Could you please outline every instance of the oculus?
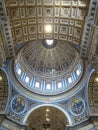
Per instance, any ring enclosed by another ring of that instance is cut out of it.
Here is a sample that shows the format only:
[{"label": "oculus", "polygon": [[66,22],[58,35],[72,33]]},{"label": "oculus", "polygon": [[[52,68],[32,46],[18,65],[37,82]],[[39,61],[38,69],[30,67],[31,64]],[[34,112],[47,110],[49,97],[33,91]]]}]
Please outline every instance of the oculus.
[{"label": "oculus", "polygon": [[48,49],[52,49],[52,48],[56,47],[57,43],[57,41],[56,40],[48,39],[46,40],[42,40],[42,43],[44,47]]}]

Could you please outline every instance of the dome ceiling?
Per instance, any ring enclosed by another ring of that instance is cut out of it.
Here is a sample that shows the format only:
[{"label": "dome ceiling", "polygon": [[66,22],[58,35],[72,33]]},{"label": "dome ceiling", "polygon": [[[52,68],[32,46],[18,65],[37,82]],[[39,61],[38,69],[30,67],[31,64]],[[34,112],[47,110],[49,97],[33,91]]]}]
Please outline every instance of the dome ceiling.
[{"label": "dome ceiling", "polygon": [[[6,5],[7,15],[9,16],[10,20],[10,24],[12,33],[13,41],[15,46],[20,43],[26,41],[38,39],[58,39],[63,40],[68,42],[72,42],[76,44],[80,45],[81,41],[82,33],[86,15],[87,14],[87,10],[88,0],[18,0],[6,0]],[[47,25],[51,26],[50,32],[47,32],[45,28]]]},{"label": "dome ceiling", "polygon": [[[79,58],[78,51],[77,52],[76,49],[67,43],[66,43],[62,41],[56,41],[57,45],[54,48],[50,49],[44,47],[43,42],[46,42],[41,40],[39,42],[38,40],[24,46],[20,52],[19,53],[17,59],[19,63],[24,65],[24,68],[28,68],[26,69],[32,73],[32,74],[36,74],[36,75],[40,76],[41,79],[42,75],[46,77],[47,76],[52,76],[53,79],[53,76],[56,76],[66,72],[73,67],[76,62],[77,64],[78,56]],[[48,44],[46,43],[45,43],[46,45]]]},{"label": "dome ceiling", "polygon": [[[15,61],[14,68],[15,74],[20,83],[29,90],[36,93],[41,94],[48,95],[52,95],[56,94],[61,93],[70,89],[71,88],[78,82],[82,75],[83,69],[82,71],[83,65],[83,64],[79,54],[77,50],[73,47],[72,48],[72,43],[74,43],[80,46],[81,45],[81,41],[83,29],[87,12],[88,0],[18,0],[6,0],[6,5],[7,15],[9,16],[12,35],[13,40],[14,44],[15,47],[21,43],[27,43],[21,50],[17,56],[16,60]],[[46,45],[47,40],[50,45]],[[52,41],[52,39],[54,43],[51,47]]]},{"label": "dome ceiling", "polygon": [[82,74],[83,70],[82,71],[83,65],[83,64],[79,54],[77,50],[70,44],[63,41],[53,41],[53,45],[49,45],[47,44],[47,40],[38,40],[28,43],[26,43],[22,49],[21,49],[17,55],[14,66],[14,70],[17,78],[21,84],[30,90],[34,92],[46,95],[53,94],[57,94],[66,91],[74,86],[79,80]]}]

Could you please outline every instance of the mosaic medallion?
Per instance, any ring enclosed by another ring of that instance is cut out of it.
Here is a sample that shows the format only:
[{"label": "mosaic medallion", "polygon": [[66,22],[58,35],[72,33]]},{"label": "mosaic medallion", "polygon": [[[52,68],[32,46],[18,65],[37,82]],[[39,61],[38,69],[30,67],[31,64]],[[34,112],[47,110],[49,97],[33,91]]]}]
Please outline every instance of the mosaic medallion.
[{"label": "mosaic medallion", "polygon": [[26,107],[25,101],[22,97],[18,96],[16,98],[15,96],[12,100],[11,105],[13,112],[15,112],[17,114],[22,114],[25,110],[25,105]]},{"label": "mosaic medallion", "polygon": [[71,102],[71,110],[72,114],[76,115],[76,116],[80,115],[84,112],[85,106],[85,105],[82,99],[78,98],[74,98]]}]

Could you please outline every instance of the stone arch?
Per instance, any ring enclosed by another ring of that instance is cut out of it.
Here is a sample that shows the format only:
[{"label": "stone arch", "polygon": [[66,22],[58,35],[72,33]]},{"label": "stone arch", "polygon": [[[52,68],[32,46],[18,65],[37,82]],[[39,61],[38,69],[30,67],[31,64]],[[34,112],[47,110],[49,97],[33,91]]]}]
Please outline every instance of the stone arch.
[{"label": "stone arch", "polygon": [[26,122],[30,114],[35,110],[41,107],[46,107],[47,106],[56,108],[62,112],[66,117],[68,121],[69,125],[72,125],[72,121],[70,116],[69,115],[66,110],[57,105],[51,104],[40,104],[42,105],[38,105],[29,110],[29,111],[25,116],[22,123],[25,124],[26,124]]}]

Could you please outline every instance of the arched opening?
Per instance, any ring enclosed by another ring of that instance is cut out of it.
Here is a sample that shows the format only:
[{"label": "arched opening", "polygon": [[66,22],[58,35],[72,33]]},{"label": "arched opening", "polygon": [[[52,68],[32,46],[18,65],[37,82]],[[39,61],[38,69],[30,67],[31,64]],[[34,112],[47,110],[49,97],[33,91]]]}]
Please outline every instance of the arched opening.
[{"label": "arched opening", "polygon": [[93,116],[97,116],[98,114],[98,74],[95,70],[95,72],[93,72],[90,78],[88,86],[88,98],[90,111],[90,115]]},{"label": "arched opening", "polygon": [[30,130],[66,130],[66,125],[68,125],[68,121],[67,118],[63,112],[56,108],[52,106],[43,106],[38,108],[33,111],[32,111],[27,120],[28,128]]}]

